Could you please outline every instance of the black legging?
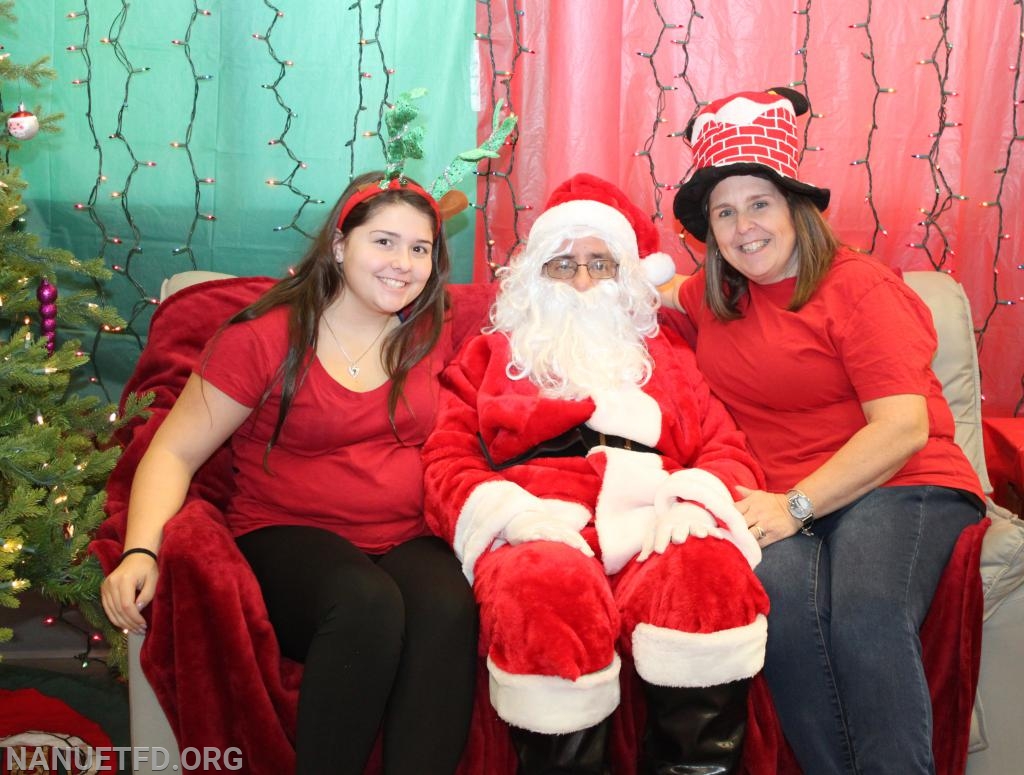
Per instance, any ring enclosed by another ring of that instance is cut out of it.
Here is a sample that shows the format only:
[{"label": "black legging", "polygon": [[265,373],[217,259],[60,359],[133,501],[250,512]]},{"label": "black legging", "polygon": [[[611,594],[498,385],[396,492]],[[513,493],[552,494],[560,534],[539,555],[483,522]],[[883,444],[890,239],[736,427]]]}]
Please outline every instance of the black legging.
[{"label": "black legging", "polygon": [[477,661],[477,616],[473,594],[449,546],[432,536],[412,540],[379,557],[369,557],[348,541],[328,531],[310,527],[282,526],[261,529],[237,538],[238,545],[255,572],[283,654],[305,665],[300,691],[297,724],[297,772],[301,775],[362,773],[383,720],[384,773],[447,774],[455,771],[467,738]]}]

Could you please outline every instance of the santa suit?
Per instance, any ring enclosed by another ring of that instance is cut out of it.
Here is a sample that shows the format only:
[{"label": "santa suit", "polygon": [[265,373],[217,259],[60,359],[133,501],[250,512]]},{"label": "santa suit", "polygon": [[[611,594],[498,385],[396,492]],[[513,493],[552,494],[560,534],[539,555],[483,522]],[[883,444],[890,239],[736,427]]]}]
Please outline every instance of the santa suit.
[{"label": "santa suit", "polygon": [[[733,504],[736,485],[762,488],[763,476],[723,406],[711,395],[688,347],[663,332],[646,341],[655,366],[651,381],[578,400],[544,398],[529,380],[511,380],[506,373],[511,348],[503,334],[481,335],[470,341],[442,376],[443,394],[437,426],[424,447],[427,522],[433,530],[453,544],[481,606],[481,653],[487,657],[492,703],[499,715],[514,726],[549,734],[581,730],[606,718],[619,703],[619,650],[633,657],[639,677],[652,685],[701,688],[751,677],[763,666],[768,599],[752,571],[761,552]],[[690,538],[638,563],[636,556],[659,516],[681,500],[698,503],[714,515],[713,536]],[[656,449],[659,454],[596,445],[586,457],[537,457],[503,468],[508,461],[580,424]],[[502,534],[512,518],[533,511],[580,532],[597,554],[595,558],[560,541],[538,540],[510,545]]]}]

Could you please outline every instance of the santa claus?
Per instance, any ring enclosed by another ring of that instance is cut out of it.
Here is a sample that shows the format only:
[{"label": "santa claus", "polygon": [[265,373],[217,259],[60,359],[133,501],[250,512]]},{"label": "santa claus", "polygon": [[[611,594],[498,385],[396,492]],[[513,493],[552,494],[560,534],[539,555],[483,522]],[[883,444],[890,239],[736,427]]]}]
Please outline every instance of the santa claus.
[{"label": "santa claus", "polygon": [[641,770],[649,773],[734,772],[738,766],[745,724],[747,682],[763,666],[768,600],[753,572],[761,549],[733,504],[737,486],[763,487],[762,475],[724,407],[712,396],[686,344],[658,328],[658,293],[643,268],[657,260],[658,234],[650,220],[616,187],[591,175],[577,175],[557,188],[531,230],[527,245],[504,272],[488,330],[469,342],[443,376],[442,412],[425,448],[427,519],[434,530],[453,544],[481,607],[481,652],[488,661],[491,703],[510,726],[522,773],[604,773],[607,720],[619,703],[620,654],[633,660],[649,707]]}]

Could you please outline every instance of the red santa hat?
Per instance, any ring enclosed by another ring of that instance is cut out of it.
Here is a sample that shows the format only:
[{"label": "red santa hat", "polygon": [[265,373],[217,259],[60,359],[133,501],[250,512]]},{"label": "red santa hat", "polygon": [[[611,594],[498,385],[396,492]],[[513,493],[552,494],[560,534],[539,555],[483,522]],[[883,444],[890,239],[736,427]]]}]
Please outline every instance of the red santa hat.
[{"label": "red santa hat", "polygon": [[797,136],[796,117],[808,111],[809,105],[803,94],[791,89],[779,87],[765,92],[740,92],[710,103],[697,112],[686,131],[686,139],[690,142],[696,170],[674,197],[673,211],[686,230],[703,243],[708,233],[707,199],[714,186],[724,178],[734,175],[753,175],[766,178],[781,188],[808,197],[821,210],[826,210],[831,191],[799,181],[797,173],[800,147]]},{"label": "red santa hat", "polygon": [[580,173],[560,184],[550,195],[544,211],[536,220],[530,232],[530,241],[562,240],[592,235],[613,243],[625,252],[624,260],[641,261],[645,276],[657,286],[665,282],[675,274],[675,266],[671,257],[660,251],[660,236],[651,218],[632,202],[626,194],[614,185],[594,175]]}]

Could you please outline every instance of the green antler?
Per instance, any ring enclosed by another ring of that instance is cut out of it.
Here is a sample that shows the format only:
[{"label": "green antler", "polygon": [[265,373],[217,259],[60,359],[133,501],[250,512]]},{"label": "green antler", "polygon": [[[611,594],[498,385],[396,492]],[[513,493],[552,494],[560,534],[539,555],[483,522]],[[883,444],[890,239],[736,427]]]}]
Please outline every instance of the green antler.
[{"label": "green antler", "polygon": [[417,88],[399,95],[394,104],[383,116],[388,136],[384,149],[385,161],[385,176],[381,186],[385,188],[390,180],[403,177],[404,166],[407,159],[419,159],[423,157],[422,143],[425,129],[421,126],[415,127],[410,126],[420,112],[411,102],[427,93],[426,88]]},{"label": "green antler", "polygon": [[[425,128],[411,125],[420,112],[412,103],[426,94],[427,90],[421,87],[400,94],[392,106],[382,115],[388,139],[384,142],[385,173],[379,187],[385,190],[394,179],[405,185],[404,168],[408,159],[422,159],[424,154],[422,144]],[[504,101],[499,99],[495,106],[490,136],[477,148],[458,154],[434,181],[430,189],[431,196],[438,202],[442,220],[449,218],[469,205],[468,200],[463,192],[453,189],[482,159],[499,157],[498,151],[511,133],[517,122],[517,117],[512,113],[503,120],[499,117]]]},{"label": "green antler", "polygon": [[460,153],[433,182],[430,193],[437,201],[454,187],[484,158],[498,158],[498,151],[512,131],[517,121],[517,116],[511,114],[501,121],[500,114],[504,101],[499,99],[495,105],[492,121],[492,131],[489,137],[477,148]]}]

